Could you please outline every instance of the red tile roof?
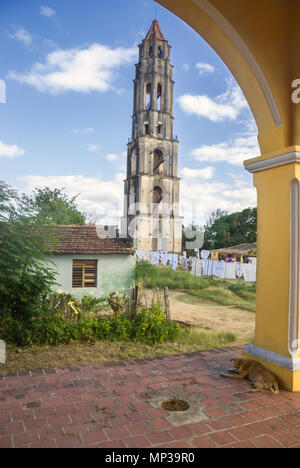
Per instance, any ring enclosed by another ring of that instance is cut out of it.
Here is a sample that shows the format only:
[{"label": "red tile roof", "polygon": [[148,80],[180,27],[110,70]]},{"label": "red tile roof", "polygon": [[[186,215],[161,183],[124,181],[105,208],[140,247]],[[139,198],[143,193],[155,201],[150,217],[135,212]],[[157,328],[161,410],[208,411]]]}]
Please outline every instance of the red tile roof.
[{"label": "red tile roof", "polygon": [[249,250],[254,249],[256,252],[257,247],[257,243],[243,243],[238,245],[222,248],[217,249],[213,249],[211,250],[217,252],[215,251],[224,252],[226,251],[231,252],[238,252],[243,253],[241,252],[246,252]]},{"label": "red tile roof", "polygon": [[54,230],[53,236],[55,240],[47,240],[47,246],[56,253],[63,254],[129,254],[134,253],[134,249],[129,243],[127,239],[113,238],[103,238],[99,237],[103,231],[103,226],[87,225],[82,226],[74,225],[68,225],[64,226],[57,226],[53,228]]},{"label": "red tile roof", "polygon": [[163,41],[165,41],[165,39],[158,22],[157,20],[154,20],[149,30],[145,39],[146,40],[155,39],[153,38]]}]

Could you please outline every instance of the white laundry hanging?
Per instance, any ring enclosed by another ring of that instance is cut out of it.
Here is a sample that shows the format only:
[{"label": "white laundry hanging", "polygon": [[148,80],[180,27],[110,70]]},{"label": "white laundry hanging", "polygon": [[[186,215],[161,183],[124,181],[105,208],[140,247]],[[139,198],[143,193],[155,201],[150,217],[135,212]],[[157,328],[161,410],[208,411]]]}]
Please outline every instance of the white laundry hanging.
[{"label": "white laundry hanging", "polygon": [[195,272],[197,277],[201,277],[202,268],[202,264],[200,259],[198,257],[196,260],[196,272]]},{"label": "white laundry hanging", "polygon": [[178,255],[176,254],[172,254],[172,259],[170,263],[172,269],[175,270],[177,269],[178,263]]},{"label": "white laundry hanging", "polygon": [[171,266],[172,260],[172,258],[173,254],[167,254],[167,261],[166,266],[169,262],[169,266]]},{"label": "white laundry hanging", "polygon": [[208,276],[212,276],[213,264],[213,260],[207,260],[208,264],[207,269],[207,274]]},{"label": "white laundry hanging", "polygon": [[149,261],[150,263],[151,256],[151,252],[149,251],[144,251],[143,256],[144,256],[144,260]]},{"label": "white laundry hanging", "polygon": [[154,265],[158,266],[156,265],[158,265],[160,260],[160,256],[159,252],[154,251],[153,253],[152,251],[152,256]]},{"label": "white laundry hanging", "polygon": [[200,260],[202,268],[202,274],[205,275],[206,275],[206,272],[207,260],[201,259]]},{"label": "white laundry hanging", "polygon": [[216,266],[217,261],[213,260],[212,271],[212,276],[217,276],[216,271],[217,273],[216,269],[217,265]]},{"label": "white laundry hanging", "polygon": [[187,271],[188,269],[188,261],[187,259],[183,257],[182,260],[182,267],[184,271]]},{"label": "white laundry hanging", "polygon": [[191,274],[195,276],[196,274],[196,259],[197,261],[196,257],[192,257],[191,260]]},{"label": "white laundry hanging", "polygon": [[242,264],[240,262],[236,262],[235,265],[235,273],[237,278],[241,278],[243,275]]},{"label": "white laundry hanging", "polygon": [[160,261],[165,267],[166,265],[168,260],[168,256],[167,252],[163,251],[161,251],[160,254]]},{"label": "white laundry hanging", "polygon": [[210,251],[206,250],[201,250],[201,259],[205,259],[205,260],[209,258],[210,254]]},{"label": "white laundry hanging", "polygon": [[242,264],[242,267],[244,279],[247,282],[255,282],[256,280],[256,265],[252,264]]},{"label": "white laundry hanging", "polygon": [[234,262],[225,262],[225,278],[228,279],[236,279],[235,270],[236,270]]},{"label": "white laundry hanging", "polygon": [[222,261],[214,261],[213,275],[214,274],[219,278],[225,278],[225,263]]},{"label": "white laundry hanging", "polygon": [[136,250],[136,256],[137,256],[139,260],[143,260],[143,251],[140,250]]},{"label": "white laundry hanging", "polygon": [[152,251],[150,255],[150,262],[155,265],[155,252]]}]

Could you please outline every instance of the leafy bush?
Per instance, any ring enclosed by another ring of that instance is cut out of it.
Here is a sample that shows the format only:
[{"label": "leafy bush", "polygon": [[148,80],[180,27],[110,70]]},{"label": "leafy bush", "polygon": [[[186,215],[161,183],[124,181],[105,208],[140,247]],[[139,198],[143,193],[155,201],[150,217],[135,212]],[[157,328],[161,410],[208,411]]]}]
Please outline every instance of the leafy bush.
[{"label": "leafy bush", "polygon": [[132,325],[131,323],[124,314],[120,313],[116,314],[114,314],[110,321],[110,325],[109,338],[111,341],[119,341],[117,340],[125,341],[130,339],[131,335]]},{"label": "leafy bush", "polygon": [[54,231],[51,227],[45,228],[37,222],[31,206],[19,197],[16,192],[0,180],[0,315],[4,317],[9,315],[20,320],[26,320],[37,315],[41,304],[55,282],[55,272],[45,263],[48,253],[45,240],[54,237]]},{"label": "leafy bush", "polygon": [[33,342],[29,344],[48,344],[52,345],[60,343],[68,343],[78,338],[78,331],[76,325],[71,322],[66,321],[63,316],[55,313],[48,314],[46,313],[41,315],[38,319],[33,322],[31,338]]},{"label": "leafy bush", "polygon": [[125,309],[127,300],[126,296],[122,296],[117,294],[117,292],[111,292],[109,295],[108,299],[107,299],[110,306],[114,314],[116,314],[123,313]]},{"label": "leafy bush", "polygon": [[117,341],[126,341],[131,340],[146,343],[150,345],[167,341],[172,341],[181,335],[181,329],[179,325],[167,320],[162,310],[156,304],[150,309],[143,309],[141,313],[136,315],[132,322],[122,313],[115,313],[111,318],[105,318],[79,313],[76,320],[67,320],[63,312],[58,310],[50,311],[46,309],[37,316],[28,320],[19,320],[9,316],[4,319],[0,320],[0,336],[8,343],[20,345],[54,345],[62,343],[69,343],[75,340],[91,342],[104,340]]},{"label": "leafy bush", "polygon": [[102,303],[106,302],[106,299],[101,298],[97,298],[91,295],[84,295],[81,299],[81,303],[79,306],[80,310],[85,313],[93,312],[95,310],[96,306]]},{"label": "leafy bush", "polygon": [[141,313],[137,314],[132,325],[132,340],[142,342],[152,345],[168,341],[173,341],[181,335],[182,331],[179,325],[169,320],[167,320],[164,312],[158,305],[154,304],[151,309],[143,309]]}]

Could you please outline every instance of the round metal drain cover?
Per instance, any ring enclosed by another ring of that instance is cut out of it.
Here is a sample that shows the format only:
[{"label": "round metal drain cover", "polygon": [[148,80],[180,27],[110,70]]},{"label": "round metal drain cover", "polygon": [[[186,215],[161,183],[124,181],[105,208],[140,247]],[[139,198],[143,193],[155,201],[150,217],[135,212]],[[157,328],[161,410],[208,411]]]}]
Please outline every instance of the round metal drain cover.
[{"label": "round metal drain cover", "polygon": [[169,411],[185,411],[189,409],[190,405],[187,401],[174,398],[173,399],[167,400],[163,402],[162,401],[161,407],[166,410]]}]

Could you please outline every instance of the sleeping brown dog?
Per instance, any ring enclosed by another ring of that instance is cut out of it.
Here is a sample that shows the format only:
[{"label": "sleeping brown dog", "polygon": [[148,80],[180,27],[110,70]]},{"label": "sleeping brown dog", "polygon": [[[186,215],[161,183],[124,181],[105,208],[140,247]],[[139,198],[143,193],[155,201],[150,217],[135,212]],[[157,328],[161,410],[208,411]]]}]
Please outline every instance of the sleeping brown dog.
[{"label": "sleeping brown dog", "polygon": [[258,392],[264,389],[269,389],[275,394],[279,394],[279,389],[277,381],[274,375],[268,370],[264,367],[258,362],[254,360],[239,358],[232,359],[235,369],[236,374],[222,373],[221,372],[221,376],[230,378],[239,379],[248,378],[255,387],[249,392]]}]

